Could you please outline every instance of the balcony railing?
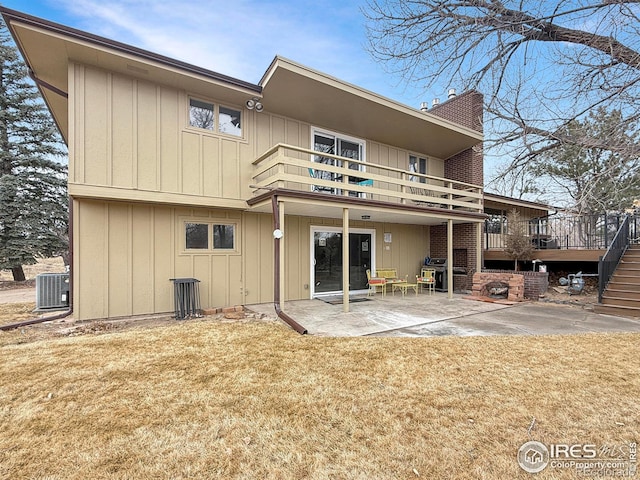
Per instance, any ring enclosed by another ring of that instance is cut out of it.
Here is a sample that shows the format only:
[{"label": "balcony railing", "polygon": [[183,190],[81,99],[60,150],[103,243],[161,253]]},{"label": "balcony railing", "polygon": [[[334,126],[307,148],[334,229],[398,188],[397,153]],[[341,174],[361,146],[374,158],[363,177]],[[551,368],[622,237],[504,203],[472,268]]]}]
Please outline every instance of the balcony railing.
[{"label": "balcony railing", "polygon": [[[523,221],[533,244],[538,249],[587,249],[592,250],[607,249],[611,243],[623,220],[625,215],[596,214],[598,215],[561,215]],[[505,245],[505,235],[507,231],[506,222],[487,220],[485,224],[485,244],[487,249],[503,249]]]},{"label": "balcony railing", "polygon": [[258,189],[281,188],[349,197],[373,199],[394,204],[406,204],[426,207],[474,212],[483,212],[482,199],[483,195],[481,186],[456,181],[369,162],[361,161],[331,154],[283,144],[277,144],[254,161],[253,186]]}]

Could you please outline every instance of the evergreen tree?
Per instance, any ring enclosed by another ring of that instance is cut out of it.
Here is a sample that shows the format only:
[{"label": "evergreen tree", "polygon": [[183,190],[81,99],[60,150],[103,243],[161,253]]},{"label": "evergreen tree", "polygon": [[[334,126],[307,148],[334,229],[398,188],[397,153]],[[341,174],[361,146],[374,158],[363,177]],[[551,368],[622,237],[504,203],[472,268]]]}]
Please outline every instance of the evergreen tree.
[{"label": "evergreen tree", "polygon": [[[601,107],[589,113],[586,118],[573,120],[560,129],[559,136],[569,135],[575,138],[589,138],[598,140],[598,146],[590,146],[571,143],[562,144],[536,159],[530,167],[533,174],[548,177],[551,181],[549,187],[569,200],[568,206],[582,213],[589,214],[613,211],[622,213],[640,194],[640,156],[636,153],[640,148],[640,128],[637,121],[626,119],[619,110],[609,110]],[[608,142],[620,145],[624,144],[630,147],[627,153],[609,150],[606,146]]]},{"label": "evergreen tree", "polygon": [[66,185],[66,166],[58,161],[65,151],[56,127],[44,105],[37,89],[28,77],[28,73],[9,37],[6,27],[2,22],[0,28],[0,269],[11,269],[15,281],[25,281],[22,265],[35,264],[38,256],[46,257],[64,255],[68,248],[67,222],[68,216],[68,203]]}]

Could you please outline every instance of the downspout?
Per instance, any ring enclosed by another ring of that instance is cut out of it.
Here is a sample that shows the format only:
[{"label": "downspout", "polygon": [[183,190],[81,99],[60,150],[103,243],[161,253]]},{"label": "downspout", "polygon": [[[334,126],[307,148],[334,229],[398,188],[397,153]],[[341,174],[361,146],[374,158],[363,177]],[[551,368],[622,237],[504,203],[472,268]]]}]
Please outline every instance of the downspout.
[{"label": "downspout", "polygon": [[68,295],[69,301],[69,309],[59,314],[48,317],[38,318],[0,326],[0,331],[5,331],[26,326],[37,324],[60,319],[68,317],[73,314],[73,260],[74,256],[73,247],[73,198],[69,196],[69,220],[68,225],[69,247],[69,291]]},{"label": "downspout", "polygon": [[[281,238],[274,238],[274,306],[277,316],[290,326],[300,334],[308,334],[307,329],[305,328],[283,311],[280,305],[280,274],[280,246]],[[277,195],[272,195],[272,207],[274,230],[280,230],[279,209],[277,198]]]}]

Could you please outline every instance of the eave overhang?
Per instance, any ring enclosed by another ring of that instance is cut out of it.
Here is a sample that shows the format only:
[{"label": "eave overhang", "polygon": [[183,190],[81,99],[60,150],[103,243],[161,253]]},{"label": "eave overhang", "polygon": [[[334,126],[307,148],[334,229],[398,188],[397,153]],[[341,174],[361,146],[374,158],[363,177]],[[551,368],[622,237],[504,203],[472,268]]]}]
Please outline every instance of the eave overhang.
[{"label": "eave overhang", "polygon": [[520,199],[484,192],[484,207],[508,210],[515,207],[525,208],[547,212],[553,210],[557,210],[553,206],[546,204]]},{"label": "eave overhang", "polygon": [[128,76],[185,90],[189,92],[237,105],[243,105],[249,98],[262,96],[260,86],[128,45],[2,7],[0,12],[28,67],[32,71],[41,92],[65,140],[68,140],[69,129],[68,102],[66,97],[60,93],[69,91],[68,67],[70,63],[78,63],[120,73]]},{"label": "eave overhang", "polygon": [[409,107],[379,95],[281,57],[276,57],[259,83],[264,91],[262,101],[266,111],[301,120],[316,126],[399,147],[438,158],[445,159],[481,143],[483,139],[482,133],[446,120],[430,113]]}]

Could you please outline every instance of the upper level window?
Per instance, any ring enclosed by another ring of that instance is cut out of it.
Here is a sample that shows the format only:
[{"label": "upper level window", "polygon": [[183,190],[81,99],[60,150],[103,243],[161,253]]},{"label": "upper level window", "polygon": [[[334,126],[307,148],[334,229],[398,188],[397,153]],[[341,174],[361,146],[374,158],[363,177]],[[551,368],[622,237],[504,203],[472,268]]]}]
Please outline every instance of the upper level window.
[{"label": "upper level window", "polygon": [[485,208],[485,213],[489,215],[489,217],[486,222],[486,232],[488,233],[501,234],[506,232],[506,216],[504,211],[496,209]]},{"label": "upper level window", "polygon": [[219,109],[218,131],[221,133],[232,134],[230,135],[242,136],[240,119],[241,117],[241,113],[240,111],[220,106]]},{"label": "upper level window", "polygon": [[[312,142],[313,150],[318,152],[342,157],[360,162],[365,161],[365,141],[360,139],[355,138],[329,132],[312,129]],[[325,170],[319,167],[310,169],[310,174],[315,178],[341,183],[343,179],[341,174]],[[343,160],[318,154],[313,156],[312,161],[317,163],[341,167],[345,166]],[[335,194],[340,192],[335,188],[314,185],[311,190]],[[361,163],[349,162],[348,169],[358,171],[364,171],[364,167]],[[349,183],[354,184],[359,184],[366,179],[353,175],[349,175]],[[348,193],[351,196],[363,196],[354,191]]]},{"label": "upper level window", "polygon": [[241,111],[193,98],[189,99],[189,125],[193,127],[199,128],[240,137],[242,136],[241,121]]},{"label": "upper level window", "polygon": [[[427,159],[411,155],[409,157],[409,171],[414,173],[427,174]],[[410,179],[412,181],[416,181],[422,183],[426,183],[426,178],[421,176],[415,175],[417,176],[411,176]]]},{"label": "upper level window", "polygon": [[210,130],[214,130],[214,106],[213,104],[191,98],[190,101],[190,125],[199,128]]}]

